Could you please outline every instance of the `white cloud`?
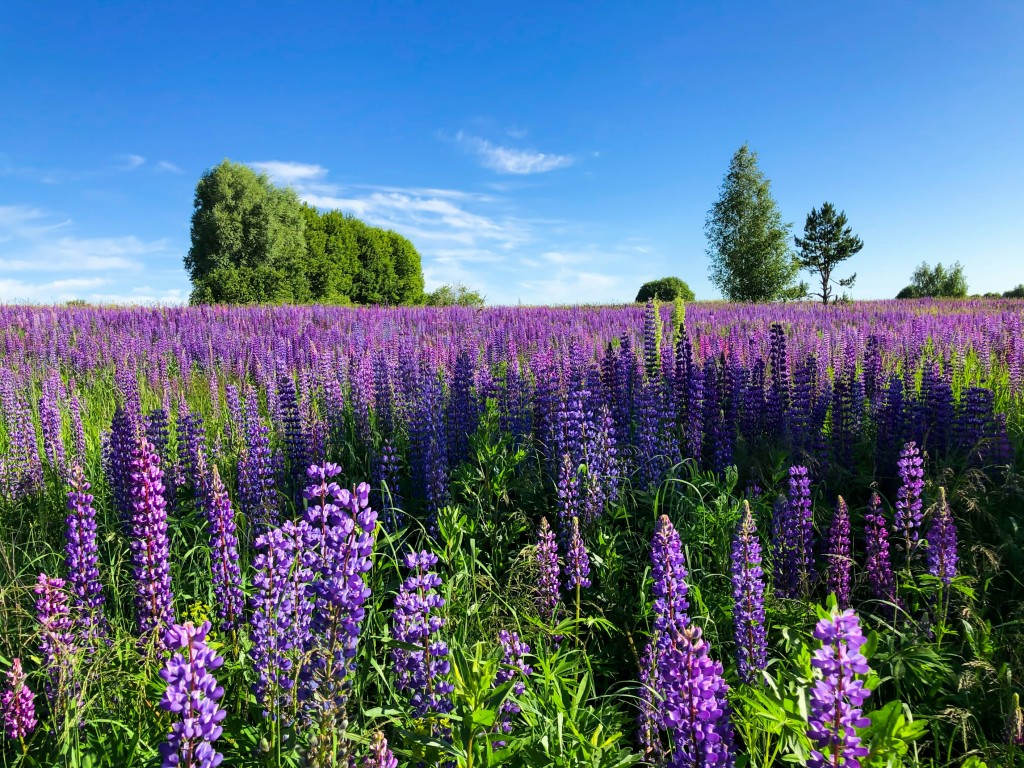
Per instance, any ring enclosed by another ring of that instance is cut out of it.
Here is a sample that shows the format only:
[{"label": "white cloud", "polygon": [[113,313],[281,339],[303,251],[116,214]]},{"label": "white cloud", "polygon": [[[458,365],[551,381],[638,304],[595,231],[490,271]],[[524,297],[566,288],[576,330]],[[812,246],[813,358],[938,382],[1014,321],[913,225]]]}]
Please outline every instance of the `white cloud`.
[{"label": "white cloud", "polygon": [[569,166],[575,161],[571,156],[540,152],[530,149],[518,149],[494,145],[488,140],[461,132],[456,133],[456,141],[465,146],[479,157],[484,166],[499,173],[519,175],[542,173]]},{"label": "white cloud", "polygon": [[129,154],[122,157],[122,161],[121,170],[132,170],[142,166],[145,162],[145,157],[137,154]]},{"label": "white cloud", "polygon": [[168,161],[162,160],[157,162],[156,167],[156,171],[169,172],[179,174],[183,173],[183,170],[178,166]]},{"label": "white cloud", "polygon": [[252,162],[251,166],[257,170],[266,174],[276,183],[293,186],[325,177],[328,170],[319,165],[287,161],[272,161]]}]

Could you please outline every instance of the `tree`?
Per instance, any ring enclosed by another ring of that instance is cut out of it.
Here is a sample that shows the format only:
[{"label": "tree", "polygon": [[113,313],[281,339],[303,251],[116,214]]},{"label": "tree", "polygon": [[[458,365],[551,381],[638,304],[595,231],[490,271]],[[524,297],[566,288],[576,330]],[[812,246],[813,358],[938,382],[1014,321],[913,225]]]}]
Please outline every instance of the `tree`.
[{"label": "tree", "polygon": [[311,295],[304,268],[306,249],[302,209],[294,191],[275,187],[264,174],[258,174],[246,166],[226,160],[203,174],[196,188],[191,226],[191,246],[184,260],[193,285],[191,302],[272,303],[310,301]]},{"label": "tree", "polygon": [[947,270],[941,263],[937,263],[935,267],[931,267],[923,261],[914,271],[910,285],[906,287],[897,295],[898,299],[931,297],[938,298],[966,298],[968,291],[968,287],[963,266],[957,261]]},{"label": "tree", "polygon": [[670,276],[658,280],[650,281],[642,285],[634,301],[642,303],[654,299],[665,302],[670,302],[678,298],[686,302],[695,302],[695,296],[693,292],[685,282],[679,278]]},{"label": "tree", "polygon": [[789,248],[790,224],[784,224],[770,190],[770,183],[757,165],[757,155],[745,143],[733,156],[718,199],[708,213],[705,230],[709,242],[710,278],[728,300],[757,302],[802,297],[806,292],[806,285],[794,284],[800,268]]},{"label": "tree", "polygon": [[461,283],[445,284],[425,295],[425,302],[426,306],[444,307],[448,306],[483,307],[485,303],[485,296],[478,291],[470,288]]},{"label": "tree", "polygon": [[1022,283],[1010,290],[1005,292],[1003,295],[1004,298],[1014,298],[1019,299],[1024,298],[1024,283]]},{"label": "tree", "polygon": [[302,211],[305,221],[305,235],[307,247],[306,273],[313,301],[326,304],[351,304],[354,279],[359,267],[359,253],[356,232],[357,220],[338,211],[329,211],[322,214],[312,206],[304,205]]},{"label": "tree", "polygon": [[813,208],[806,218],[803,238],[794,237],[794,243],[799,250],[797,258],[802,268],[817,274],[821,284],[821,292],[814,294],[826,305],[833,299],[832,282],[844,288],[852,287],[856,278],[856,273],[844,279],[832,280],[832,273],[836,266],[862,250],[863,242],[847,224],[845,212],[837,213],[832,203],[824,202],[820,210]]}]

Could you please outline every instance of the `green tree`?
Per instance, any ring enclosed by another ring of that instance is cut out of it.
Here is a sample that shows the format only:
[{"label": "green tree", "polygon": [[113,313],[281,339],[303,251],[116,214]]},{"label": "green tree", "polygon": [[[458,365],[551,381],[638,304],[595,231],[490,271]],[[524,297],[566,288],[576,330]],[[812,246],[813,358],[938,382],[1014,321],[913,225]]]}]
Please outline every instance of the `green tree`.
[{"label": "green tree", "polygon": [[896,298],[900,299],[933,297],[938,298],[963,298],[967,296],[968,288],[963,266],[957,261],[948,270],[939,262],[935,267],[931,267],[923,261],[915,270],[912,276],[911,284],[900,291]]},{"label": "green tree", "polygon": [[821,286],[820,292],[814,294],[825,304],[835,300],[832,290],[833,282],[844,288],[852,287],[856,279],[856,273],[846,278],[834,280],[832,274],[837,265],[860,252],[863,247],[863,241],[851,231],[844,211],[838,212],[830,202],[824,202],[820,210],[813,208],[806,218],[803,238],[794,237],[794,242],[798,250],[797,260],[802,268],[816,274]]},{"label": "green tree", "polygon": [[770,183],[758,167],[756,153],[745,143],[733,156],[718,199],[708,213],[705,230],[709,242],[710,278],[728,300],[758,302],[802,297],[806,292],[806,285],[794,283],[800,268],[789,247],[790,224],[784,224],[770,190]]},{"label": "green tree", "polygon": [[305,271],[306,248],[302,208],[294,191],[275,187],[265,175],[257,173],[247,166],[226,160],[205,172],[196,187],[191,227],[191,246],[184,260],[193,285],[191,302],[272,303],[310,301],[311,294]]},{"label": "green tree", "polygon": [[313,301],[326,304],[347,304],[351,302],[354,280],[359,267],[359,253],[356,232],[357,221],[339,211],[329,211],[322,214],[313,207],[304,205],[302,211],[305,221],[305,235],[307,247],[306,274]]},{"label": "green tree", "polygon": [[677,297],[686,302],[695,302],[695,296],[693,292],[685,282],[679,278],[671,276],[648,282],[642,285],[634,301],[642,303],[652,299],[665,302],[673,302]]},{"label": "green tree", "polygon": [[390,244],[395,276],[395,292],[392,298],[392,303],[396,305],[409,305],[418,304],[423,301],[424,289],[424,280],[422,271],[420,254],[409,240],[395,232],[389,230],[387,234]]},{"label": "green tree", "polygon": [[445,284],[425,295],[425,305],[430,306],[443,307],[450,306],[483,307],[485,303],[485,296],[478,291],[470,288],[461,283]]},{"label": "green tree", "polygon": [[1003,295],[1004,298],[1014,298],[1019,299],[1024,298],[1024,283],[1022,283],[1010,290],[1005,292]]}]

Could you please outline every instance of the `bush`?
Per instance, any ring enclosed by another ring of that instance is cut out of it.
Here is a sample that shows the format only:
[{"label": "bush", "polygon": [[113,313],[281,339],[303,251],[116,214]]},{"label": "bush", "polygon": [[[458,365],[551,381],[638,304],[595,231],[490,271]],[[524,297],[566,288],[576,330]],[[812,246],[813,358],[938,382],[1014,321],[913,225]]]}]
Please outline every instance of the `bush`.
[{"label": "bush", "polygon": [[678,298],[686,302],[695,302],[695,294],[684,281],[676,277],[666,277],[645,283],[638,292],[635,301],[641,303],[653,299],[664,302],[671,302]]},{"label": "bush", "polygon": [[460,283],[442,285],[434,291],[425,295],[425,304],[429,306],[442,307],[450,306],[483,307],[485,303],[485,295]]}]

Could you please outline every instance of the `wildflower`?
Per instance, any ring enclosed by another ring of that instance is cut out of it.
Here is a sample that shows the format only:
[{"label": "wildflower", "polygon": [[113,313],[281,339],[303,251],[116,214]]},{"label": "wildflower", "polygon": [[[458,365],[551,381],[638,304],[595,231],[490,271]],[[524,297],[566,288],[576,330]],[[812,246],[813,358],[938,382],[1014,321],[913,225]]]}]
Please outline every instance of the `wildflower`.
[{"label": "wildflower", "polygon": [[40,649],[44,658],[44,665],[48,675],[46,686],[47,699],[53,704],[71,683],[73,658],[75,646],[74,623],[70,612],[64,580],[41,573],[34,591],[37,596],[36,605],[36,616],[40,626]]},{"label": "wildflower", "polygon": [[373,735],[370,748],[370,752],[363,761],[361,768],[398,768],[398,762],[389,748],[386,739],[381,731],[376,731]]},{"label": "wildflower", "polygon": [[[512,733],[512,717],[522,710],[513,697],[522,696],[525,691],[525,684],[522,679],[532,674],[532,669],[525,661],[525,656],[530,653],[530,646],[522,641],[517,633],[501,629],[499,639],[503,651],[502,662],[503,668],[499,670],[495,678],[495,685],[501,685],[514,680],[510,694],[500,705],[497,727],[505,734]],[[505,746],[505,742],[495,742],[494,746],[498,748]]]},{"label": "wildflower", "polygon": [[898,468],[901,484],[897,494],[895,524],[896,531],[902,535],[905,561],[908,567],[919,542],[919,532],[923,517],[922,508],[923,504],[921,496],[924,484],[923,479],[924,475],[923,462],[916,443],[912,441],[905,444],[900,454]]},{"label": "wildflower", "polygon": [[937,512],[927,535],[928,546],[926,556],[927,567],[930,574],[939,578],[948,587],[957,574],[958,556],[957,529],[946,496],[945,488],[940,488],[940,500]]},{"label": "wildflower", "polygon": [[754,681],[758,672],[766,667],[767,659],[764,602],[765,583],[761,562],[761,547],[755,522],[748,502],[744,499],[742,516],[732,547],[732,576],[734,604],[734,628],[739,675],[744,682],[750,683]]},{"label": "wildflower", "polygon": [[852,568],[852,545],[850,535],[850,522],[848,506],[843,498],[839,495],[829,535],[827,554],[826,576],[827,590],[835,595],[840,608],[848,608],[850,604],[851,574]]},{"label": "wildflower", "polygon": [[163,644],[174,653],[159,674],[168,685],[159,704],[160,708],[181,717],[172,726],[166,742],[160,748],[163,768],[215,768],[223,761],[223,755],[215,751],[212,745],[220,736],[223,730],[220,724],[227,714],[216,702],[225,694],[212,673],[223,664],[223,659],[204,642],[212,625],[206,621],[198,628],[189,622],[183,625],[173,625],[165,631]]},{"label": "wildflower", "polygon": [[539,587],[540,609],[541,616],[548,621],[553,621],[560,601],[560,573],[558,561],[558,547],[555,536],[548,523],[546,518],[542,518],[540,526],[539,540],[537,545],[536,556],[539,574]]},{"label": "wildflower", "polygon": [[65,555],[71,589],[74,596],[74,605],[87,641],[109,635],[109,628],[103,609],[104,600],[98,569],[97,529],[90,485],[85,479],[81,465],[77,464],[71,468],[67,506],[69,513],[66,519],[66,538]]},{"label": "wildflower", "polygon": [[224,630],[231,631],[237,630],[243,621],[244,597],[241,586],[241,573],[239,565],[238,544],[234,514],[228,493],[220,477],[218,469],[214,465],[210,485],[210,497],[204,505],[210,532],[212,578],[214,593],[217,603],[217,614],[221,619]]},{"label": "wildflower", "polygon": [[811,691],[808,735],[814,745],[808,764],[810,768],[860,768],[860,758],[868,754],[868,750],[861,745],[855,729],[868,726],[870,721],[862,715],[861,706],[871,693],[856,675],[866,675],[870,671],[867,661],[859,651],[865,640],[861,631],[857,615],[849,609],[832,618],[819,621],[813,634],[823,645],[813,653],[812,665],[817,671],[817,679]]},{"label": "wildflower", "polygon": [[11,739],[21,739],[30,734],[35,728],[38,722],[36,718],[33,693],[27,684],[26,675],[23,670],[20,658],[14,658],[11,667],[6,674],[8,684],[5,690],[0,695],[0,714],[3,718],[6,736]]}]

